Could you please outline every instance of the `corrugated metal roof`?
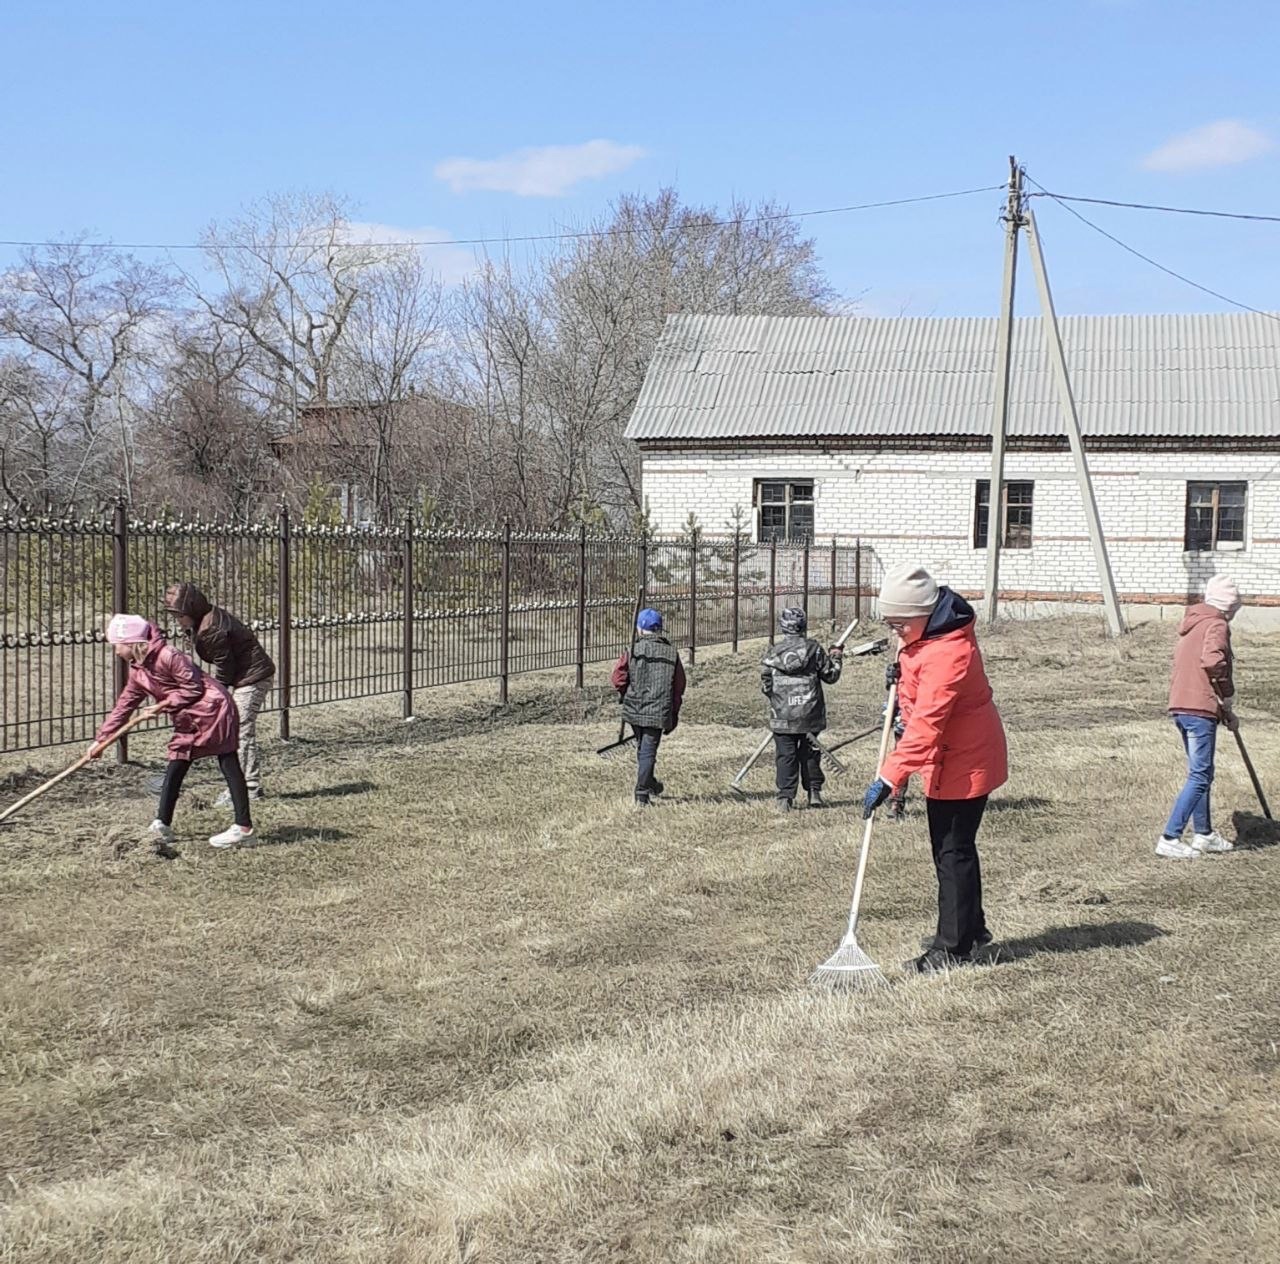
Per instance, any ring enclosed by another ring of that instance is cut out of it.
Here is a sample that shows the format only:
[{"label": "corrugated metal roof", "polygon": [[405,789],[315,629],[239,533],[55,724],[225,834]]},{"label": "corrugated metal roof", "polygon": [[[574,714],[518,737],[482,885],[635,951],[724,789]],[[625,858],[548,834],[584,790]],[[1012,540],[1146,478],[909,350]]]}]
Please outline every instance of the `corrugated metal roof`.
[{"label": "corrugated metal roof", "polygon": [[[669,317],[625,435],[636,440],[863,435],[969,436],[990,434],[994,402],[996,318],[735,317],[686,315]],[[1280,319],[1245,312],[1232,314],[1061,317],[1063,343],[1084,434],[1102,437],[1280,437]],[[1063,435],[1064,431],[1038,317],[1015,321],[1009,433],[1021,436]]]}]

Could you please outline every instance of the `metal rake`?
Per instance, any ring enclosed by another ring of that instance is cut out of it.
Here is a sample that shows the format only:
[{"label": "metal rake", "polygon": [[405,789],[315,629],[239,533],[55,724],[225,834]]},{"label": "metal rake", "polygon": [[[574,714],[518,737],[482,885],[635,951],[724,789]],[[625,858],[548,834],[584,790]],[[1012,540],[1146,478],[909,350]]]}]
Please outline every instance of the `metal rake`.
[{"label": "metal rake", "polygon": [[[862,990],[888,985],[882,970],[857,943],[856,931],[874,821],[874,813],[866,819],[846,933],[835,953],[815,969],[810,981],[838,991]],[[896,699],[896,684],[890,690],[882,732],[877,770],[882,766],[887,753]]]},{"label": "metal rake", "polygon": [[[729,787],[736,795],[745,796],[743,785],[746,775],[757,762],[772,743],[773,735],[772,730],[766,730],[765,735],[746,762],[731,781]],[[811,741],[820,754],[823,765],[834,774],[847,772],[847,766],[829,750],[823,747],[816,737],[811,735]]]},{"label": "metal rake", "polygon": [[[629,736],[626,732],[626,721],[624,717],[620,722],[618,739],[596,750],[596,754],[601,758],[607,760],[614,760],[626,753],[627,747],[637,741],[634,731]],[[634,655],[638,631],[637,625],[645,594],[643,584],[638,590],[632,620],[630,646],[628,653],[628,670]]]}]

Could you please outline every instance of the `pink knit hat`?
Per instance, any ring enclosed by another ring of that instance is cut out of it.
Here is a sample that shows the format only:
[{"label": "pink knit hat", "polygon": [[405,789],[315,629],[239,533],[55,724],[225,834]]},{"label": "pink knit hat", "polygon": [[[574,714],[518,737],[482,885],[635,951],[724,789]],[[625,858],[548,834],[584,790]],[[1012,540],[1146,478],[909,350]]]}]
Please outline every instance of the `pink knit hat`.
[{"label": "pink knit hat", "polygon": [[1234,579],[1226,575],[1214,575],[1208,581],[1205,592],[1204,602],[1228,615],[1238,610],[1242,604],[1240,592]]},{"label": "pink knit hat", "polygon": [[152,624],[141,616],[127,614],[116,614],[110,620],[106,629],[106,640],[113,645],[145,643],[151,640],[153,633]]}]

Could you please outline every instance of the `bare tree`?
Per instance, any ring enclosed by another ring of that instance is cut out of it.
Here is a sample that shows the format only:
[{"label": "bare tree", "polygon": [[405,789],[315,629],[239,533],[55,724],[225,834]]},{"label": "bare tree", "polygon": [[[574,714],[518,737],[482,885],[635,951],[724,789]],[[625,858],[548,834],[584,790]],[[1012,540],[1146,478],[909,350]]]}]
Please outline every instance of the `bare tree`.
[{"label": "bare tree", "polygon": [[441,319],[442,290],[440,282],[415,251],[397,251],[362,272],[360,289],[350,310],[334,360],[334,378],[343,407],[326,411],[329,438],[371,497],[375,518],[386,524],[417,499],[425,474],[425,447],[436,397],[433,379]]},{"label": "bare tree", "polygon": [[600,506],[617,518],[642,511],[637,456],[622,436],[668,314],[787,315],[820,314],[832,294],[817,265],[814,242],[801,236],[796,222],[775,204],[733,203],[726,212],[682,206],[674,189],[665,189],[654,197],[626,196],[617,202],[610,217],[592,225],[597,234],[580,238],[548,267],[547,319],[554,332],[546,364],[547,429],[556,437],[568,498]]},{"label": "bare tree", "polygon": [[274,484],[275,464],[270,423],[244,386],[244,375],[255,351],[236,330],[205,320],[172,330],[168,360],[138,433],[147,490],[139,502],[152,509],[174,504],[237,520],[247,520],[260,506],[261,495]]},{"label": "bare tree", "polygon": [[502,485],[523,520],[550,525],[605,516],[616,522],[630,521],[643,512],[637,455],[622,437],[667,316],[674,313],[819,314],[830,293],[818,269],[812,241],[801,237],[795,222],[776,206],[734,203],[727,212],[682,206],[672,189],[651,198],[623,197],[608,216],[522,277],[507,264],[490,263],[466,289],[456,312],[465,396],[484,420],[488,444],[480,449],[496,500]]},{"label": "bare tree", "polygon": [[4,384],[0,397],[7,442],[37,454],[43,495],[69,500],[86,491],[105,492],[114,477],[122,477],[129,490],[133,460],[132,419],[136,398],[153,366],[158,323],[168,310],[174,283],[165,270],[112,250],[93,249],[78,241],[26,251],[20,264],[0,275],[0,352],[5,353]]},{"label": "bare tree", "polygon": [[237,331],[255,351],[250,382],[276,411],[293,411],[298,405],[331,403],[336,359],[351,315],[359,299],[363,274],[379,260],[376,248],[352,244],[349,211],[344,201],[326,194],[273,195],[253,205],[243,216],[225,225],[211,224],[204,236],[206,255],[225,287],[219,295],[208,297],[192,282],[192,291],[216,325]]},{"label": "bare tree", "polygon": [[456,356],[456,396],[475,418],[469,434],[472,448],[464,497],[468,503],[526,526],[542,526],[554,518],[554,455],[546,427],[543,360],[552,334],[540,315],[539,278],[519,275],[509,261],[487,261],[477,276],[463,286],[453,311]]}]

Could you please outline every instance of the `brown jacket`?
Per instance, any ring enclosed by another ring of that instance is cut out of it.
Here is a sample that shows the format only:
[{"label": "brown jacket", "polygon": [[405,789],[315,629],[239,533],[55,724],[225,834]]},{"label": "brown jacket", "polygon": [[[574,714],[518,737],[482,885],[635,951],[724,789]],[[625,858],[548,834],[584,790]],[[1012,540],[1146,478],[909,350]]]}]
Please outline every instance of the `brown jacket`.
[{"label": "brown jacket", "polygon": [[170,586],[165,593],[165,610],[191,617],[195,624],[191,634],[193,646],[198,655],[210,665],[217,680],[229,689],[255,684],[271,678],[275,672],[274,663],[251,630],[227,611],[212,605],[195,584],[179,583]]},{"label": "brown jacket", "polygon": [[1174,656],[1168,709],[1172,713],[1192,714],[1214,719],[1221,718],[1221,700],[1234,697],[1233,662],[1229,623],[1224,613],[1207,604],[1201,603],[1189,607],[1179,630]]}]

